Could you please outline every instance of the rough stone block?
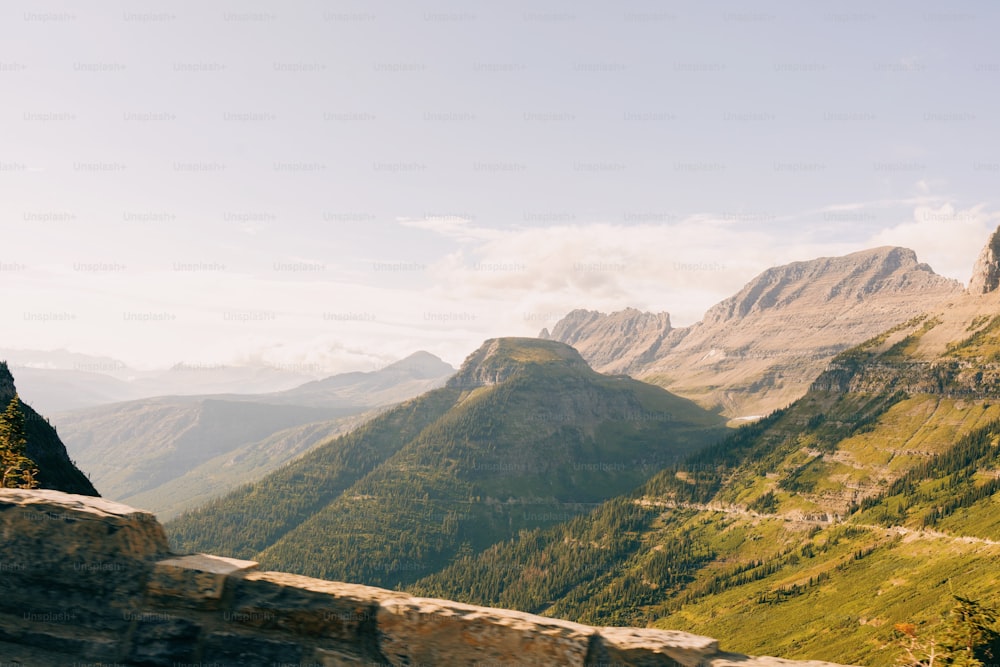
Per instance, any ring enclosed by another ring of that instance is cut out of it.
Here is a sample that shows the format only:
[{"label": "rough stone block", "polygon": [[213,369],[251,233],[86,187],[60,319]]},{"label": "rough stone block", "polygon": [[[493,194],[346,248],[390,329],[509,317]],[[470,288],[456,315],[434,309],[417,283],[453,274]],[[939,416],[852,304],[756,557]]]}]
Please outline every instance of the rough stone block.
[{"label": "rough stone block", "polygon": [[595,650],[601,654],[595,664],[609,664],[624,667],[697,667],[704,664],[707,658],[717,653],[719,644],[715,639],[676,631],[615,627],[607,627],[599,629],[600,637]]},{"label": "rough stone block", "polygon": [[27,612],[18,618],[8,614],[0,615],[0,641],[40,648],[82,658],[97,659],[106,659],[115,657],[118,653],[118,637],[90,631],[77,625],[72,617],[57,613],[47,613],[39,616],[34,612]]},{"label": "rough stone block", "polygon": [[454,602],[425,598],[405,598],[383,601],[378,609],[378,627],[381,653],[395,666],[436,665],[498,667],[525,667],[537,665],[586,666],[589,644],[597,632],[595,628],[557,619],[546,618],[520,612],[480,607]]},{"label": "rough stone block", "polygon": [[37,667],[64,667],[68,664],[73,664],[74,656],[45,649],[0,641],[0,655],[7,664],[11,665]]},{"label": "rough stone block", "polygon": [[0,539],[4,544],[0,570],[0,583],[6,591],[16,581],[22,588],[28,580],[87,591],[92,595],[110,595],[115,591],[140,586],[150,562],[169,553],[168,543],[162,527],[152,514],[99,498],[44,490],[0,489]]},{"label": "rough stone block", "polygon": [[374,587],[315,579],[303,576],[274,572],[251,572],[232,581],[233,593],[229,621],[254,628],[289,632],[299,636],[320,639],[326,638],[354,646],[364,653],[374,653],[377,640],[375,628],[378,605],[381,600],[398,599],[401,594]]},{"label": "rough stone block", "polygon": [[[155,517],[150,513],[98,497],[78,495],[43,489],[0,489],[0,519],[5,526],[14,523],[25,529],[34,525],[34,530],[23,530],[35,534],[54,533],[63,537],[63,541],[50,544],[48,552],[58,551],[61,546],[67,551],[85,551],[87,546],[97,547],[89,551],[116,553],[127,559],[140,560],[150,559],[170,552],[165,533]],[[72,543],[65,539],[70,533],[89,538],[86,543]]]},{"label": "rough stone block", "polygon": [[147,587],[149,594],[155,598],[165,598],[181,605],[212,608],[222,597],[227,579],[233,574],[257,568],[257,562],[200,554],[164,559],[156,563]]}]

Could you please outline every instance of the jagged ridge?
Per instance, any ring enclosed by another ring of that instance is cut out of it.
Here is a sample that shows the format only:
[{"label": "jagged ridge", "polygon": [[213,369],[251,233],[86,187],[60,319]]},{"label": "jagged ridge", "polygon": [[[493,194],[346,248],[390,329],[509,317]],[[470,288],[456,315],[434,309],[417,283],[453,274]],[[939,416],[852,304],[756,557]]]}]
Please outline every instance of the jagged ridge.
[{"label": "jagged ridge", "polygon": [[608,315],[587,311],[573,311],[553,328],[552,338],[573,344],[601,372],[623,372],[664,387],[732,417],[765,414],[800,397],[834,355],[963,292],[961,283],[936,275],[927,264],[920,263],[912,249],[883,247],[842,256],[797,262],[764,271],[733,296],[710,308],[701,322],[686,328],[670,329],[667,314],[653,315],[632,309]]}]

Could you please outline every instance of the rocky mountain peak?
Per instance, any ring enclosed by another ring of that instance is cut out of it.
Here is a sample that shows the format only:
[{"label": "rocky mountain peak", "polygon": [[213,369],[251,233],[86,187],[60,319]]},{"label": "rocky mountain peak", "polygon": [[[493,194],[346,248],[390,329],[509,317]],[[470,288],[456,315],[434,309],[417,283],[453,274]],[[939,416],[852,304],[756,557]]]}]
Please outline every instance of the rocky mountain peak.
[{"label": "rocky mountain peak", "polygon": [[960,290],[956,281],[937,275],[927,264],[919,262],[913,249],[885,246],[837,257],[826,257],[792,263],[768,269],[750,281],[740,292],[715,306],[706,313],[705,323],[714,323],[743,318],[754,313],[778,311],[790,306],[809,302],[815,308],[831,302],[857,303],[878,294],[881,299],[887,295],[923,289],[930,290]]},{"label": "rocky mountain peak", "polygon": [[527,366],[535,364],[558,364],[576,368],[590,370],[589,366],[577,350],[561,342],[531,338],[508,338],[487,339],[481,347],[466,358],[458,372],[448,380],[446,387],[467,389],[500,384],[520,372]]},{"label": "rocky mountain peak", "polygon": [[652,357],[665,337],[673,330],[668,312],[655,313],[645,312],[631,307],[608,314],[601,312],[581,309],[573,310],[556,324],[551,333],[544,328],[538,338],[561,341],[575,347],[593,366],[602,368],[602,372],[624,372],[638,362]]},{"label": "rocky mountain peak", "polygon": [[800,397],[836,354],[963,293],[961,282],[938,275],[909,248],[884,246],[837,257],[825,257],[769,268],[752,279],[737,293],[712,307],[701,321],[689,327],[670,328],[668,315],[627,310],[606,315],[592,311],[575,310],[552,328],[551,338],[573,344],[598,373],[624,373],[656,384],[733,417],[760,415],[781,407]]},{"label": "rocky mountain peak", "polygon": [[981,252],[974,266],[973,273],[969,283],[968,290],[969,294],[985,294],[995,291],[1000,285],[1000,227],[991,236],[988,242]]},{"label": "rocky mountain peak", "polygon": [[630,335],[642,330],[654,329],[658,331],[667,332],[671,329],[670,316],[668,312],[654,313],[644,312],[631,307],[608,314],[595,311],[581,309],[573,310],[556,324],[551,334],[551,338],[573,344],[582,337],[588,335],[587,326],[601,319],[603,327],[616,330],[621,335]]}]

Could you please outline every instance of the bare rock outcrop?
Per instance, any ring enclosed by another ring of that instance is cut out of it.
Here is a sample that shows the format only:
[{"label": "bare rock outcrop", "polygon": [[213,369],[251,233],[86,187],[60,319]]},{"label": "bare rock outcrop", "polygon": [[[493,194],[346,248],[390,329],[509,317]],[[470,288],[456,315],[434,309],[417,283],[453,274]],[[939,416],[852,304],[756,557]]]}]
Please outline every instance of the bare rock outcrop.
[{"label": "bare rock outcrop", "polygon": [[661,344],[672,330],[669,312],[647,313],[633,308],[628,308],[606,315],[597,311],[573,310],[557,323],[548,337],[575,347],[590,364],[604,373],[623,373],[654,358]]},{"label": "bare rock outcrop", "polygon": [[980,295],[995,291],[1000,285],[1000,227],[991,236],[988,242],[981,252],[974,266],[973,273],[968,286],[968,293],[975,295]]},{"label": "bare rock outcrop", "polygon": [[466,358],[458,372],[447,381],[446,387],[469,389],[500,384],[521,371],[529,364],[548,364],[553,363],[585,369],[590,368],[577,350],[560,342],[529,338],[508,337],[487,340],[475,351]]}]

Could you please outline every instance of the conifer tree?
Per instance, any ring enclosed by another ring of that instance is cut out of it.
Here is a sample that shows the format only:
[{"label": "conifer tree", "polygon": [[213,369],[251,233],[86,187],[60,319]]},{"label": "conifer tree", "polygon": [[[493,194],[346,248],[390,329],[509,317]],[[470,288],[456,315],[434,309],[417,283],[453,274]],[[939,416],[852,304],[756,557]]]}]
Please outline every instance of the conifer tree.
[{"label": "conifer tree", "polygon": [[0,417],[0,488],[36,488],[38,484],[37,479],[38,470],[36,465],[26,454],[27,441],[24,415],[21,410],[19,398],[16,394]]},{"label": "conifer tree", "polygon": [[951,665],[965,667],[979,667],[985,664],[982,660],[992,658],[992,646],[1000,636],[996,630],[996,616],[993,610],[977,601],[953,595],[956,603],[951,612],[950,621],[945,633],[944,642],[952,651]]},{"label": "conifer tree", "polygon": [[899,664],[908,667],[934,667],[938,665],[946,665],[950,667],[984,667],[983,660],[992,658],[1000,636],[996,629],[996,612],[991,608],[977,601],[954,595],[955,604],[951,609],[941,636],[919,636],[913,623],[897,623],[894,627],[900,637],[900,644],[904,652]]}]

